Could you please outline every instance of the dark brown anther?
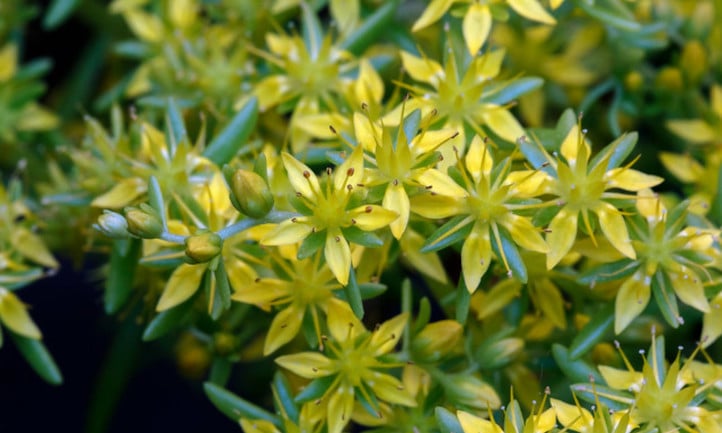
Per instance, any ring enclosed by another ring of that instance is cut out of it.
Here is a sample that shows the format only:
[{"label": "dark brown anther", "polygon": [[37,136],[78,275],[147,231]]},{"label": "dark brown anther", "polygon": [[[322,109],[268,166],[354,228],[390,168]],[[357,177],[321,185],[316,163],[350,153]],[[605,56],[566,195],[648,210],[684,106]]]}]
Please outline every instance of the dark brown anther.
[{"label": "dark brown anther", "polygon": [[347,170],[347,176],[353,176],[355,172],[355,169],[352,167]]},{"label": "dark brown anther", "polygon": [[334,134],[337,134],[337,130],[331,125],[329,125],[329,127],[330,131]]},{"label": "dark brown anther", "polygon": [[335,236],[334,239],[336,242],[340,242],[340,238],[339,236]]},{"label": "dark brown anther", "polygon": [[365,211],[367,213],[371,213],[373,209],[371,206],[366,206]]},{"label": "dark brown anther", "polygon": [[291,222],[295,223],[297,222],[297,218],[296,217],[292,217],[291,220]]},{"label": "dark brown anther", "polygon": [[332,169],[329,167],[327,167],[326,170],[326,174],[330,176],[332,173]]},{"label": "dark brown anther", "polygon": [[303,172],[303,176],[308,179],[311,175],[309,171],[308,170],[304,170]]}]

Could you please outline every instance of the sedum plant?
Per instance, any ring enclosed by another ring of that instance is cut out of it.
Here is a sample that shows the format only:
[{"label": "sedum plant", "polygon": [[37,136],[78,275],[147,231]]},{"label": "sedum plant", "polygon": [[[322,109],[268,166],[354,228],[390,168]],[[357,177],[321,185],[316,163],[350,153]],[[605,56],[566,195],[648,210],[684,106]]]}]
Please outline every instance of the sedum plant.
[{"label": "sedum plant", "polygon": [[[40,376],[55,385],[63,379],[23,301],[21,288],[56,273],[74,239],[84,239],[79,267],[102,277],[104,310],[121,322],[141,324],[143,344],[167,348],[216,408],[246,432],[596,432],[721,432],[722,418],[722,288],[720,156],[722,93],[719,47],[722,7],[717,2],[673,0],[459,1],[431,0],[269,1],[115,0],[105,9],[108,71],[91,51],[79,60],[103,78],[105,87],[80,115],[52,114],[54,98],[75,96],[49,86],[52,98],[43,101],[41,77],[50,64],[22,56],[23,29],[33,11],[11,3],[0,29],[0,109],[0,144],[14,149],[0,185],[0,327]],[[93,6],[57,0],[44,13],[45,27],[68,26]],[[110,422],[109,410],[95,408],[97,432]],[[648,343],[652,348],[636,365],[631,354]],[[676,354],[665,351],[665,340],[681,345]],[[689,356],[680,343],[697,340]],[[253,361],[263,375],[244,368]],[[57,237],[62,230],[77,232],[77,236]]]}]

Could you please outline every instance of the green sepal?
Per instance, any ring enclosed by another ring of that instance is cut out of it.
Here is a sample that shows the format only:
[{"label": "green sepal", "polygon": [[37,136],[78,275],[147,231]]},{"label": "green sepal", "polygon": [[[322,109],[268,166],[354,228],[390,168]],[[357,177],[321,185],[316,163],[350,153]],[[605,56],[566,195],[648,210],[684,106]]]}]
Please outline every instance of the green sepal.
[{"label": "green sepal", "polygon": [[473,222],[471,221],[463,225],[460,224],[469,217],[466,215],[458,215],[447,222],[437,229],[427,240],[420,250],[421,253],[428,253],[437,251],[466,238],[473,228]]},{"label": "green sepal", "polygon": [[603,379],[596,369],[583,360],[580,359],[574,360],[569,356],[569,351],[563,346],[559,344],[552,344],[552,354],[557,365],[567,378],[568,378],[572,381],[584,381],[589,380],[590,377],[594,377],[596,383],[604,383]]},{"label": "green sepal", "polygon": [[22,336],[10,331],[8,333],[13,340],[16,346],[25,359],[39,376],[47,382],[53,385],[60,385],[63,381],[62,375],[51,355],[42,342],[43,341]]},{"label": "green sepal", "polygon": [[505,105],[517,99],[521,96],[534,90],[541,87],[544,83],[544,79],[537,77],[523,77],[493,88],[490,88],[483,98],[484,102],[500,105]]},{"label": "green sepal", "polygon": [[385,284],[368,282],[366,283],[359,284],[359,289],[363,300],[371,299],[381,295],[386,291],[388,287]]},{"label": "green sepal", "polygon": [[326,239],[327,234],[326,230],[319,231],[313,232],[306,237],[302,242],[297,252],[297,259],[302,260],[312,256],[315,253],[324,246]]},{"label": "green sepal", "polygon": [[519,403],[515,400],[511,400],[507,406],[504,412],[504,432],[511,432],[515,431],[518,433],[522,433],[522,430],[525,425],[524,419]]},{"label": "green sepal", "polygon": [[299,405],[319,398],[323,396],[336,379],[336,375],[331,375],[312,380],[309,384],[304,387],[294,398],[294,402]]},{"label": "green sepal", "polygon": [[254,131],[258,115],[258,101],[256,97],[252,97],[236,114],[230,122],[209,144],[203,152],[203,156],[220,166],[230,161],[241,147],[245,144],[250,134]]},{"label": "green sepal", "polygon": [[44,271],[41,268],[38,267],[32,268],[22,271],[3,271],[0,275],[0,285],[11,291],[17,290],[38,279],[45,275]]},{"label": "green sepal", "polygon": [[178,144],[185,140],[188,136],[184,121],[181,113],[179,110],[174,98],[169,98],[167,110],[167,122],[171,133],[169,142],[171,150],[171,154],[174,154]]},{"label": "green sepal", "polygon": [[340,43],[340,48],[349,52],[354,55],[360,55],[381,35],[387,31],[392,20],[396,12],[399,2],[398,0],[389,0],[370,15],[353,31]]},{"label": "green sepal", "polygon": [[634,20],[634,15],[616,0],[601,0],[591,3],[584,0],[578,0],[574,3],[590,16],[598,20],[603,23],[621,30],[631,32],[635,32],[641,30],[641,25]]},{"label": "green sepal", "polygon": [[535,169],[543,171],[552,176],[556,176],[556,169],[549,163],[549,159],[539,143],[535,142],[530,139],[521,138],[517,140],[518,148],[527,160]]},{"label": "green sepal", "polygon": [[638,135],[635,131],[630,133],[625,133],[601,150],[590,162],[589,167],[595,167],[607,158],[609,158],[607,162],[607,170],[619,167],[633,150],[638,140]]},{"label": "green sepal", "polygon": [[600,265],[586,271],[578,277],[578,282],[585,284],[590,284],[601,283],[618,280],[633,274],[639,268],[639,262],[626,258],[617,261]]},{"label": "green sepal", "polygon": [[273,393],[276,398],[275,402],[283,408],[282,412],[293,422],[297,424],[299,421],[299,410],[293,399],[293,392],[288,381],[281,371],[277,371],[274,375],[272,385]]},{"label": "green sepal", "polygon": [[451,433],[464,433],[460,423],[459,422],[457,417],[451,412],[443,407],[437,406],[434,411],[436,420],[440,431]]},{"label": "green sepal", "polygon": [[183,249],[173,248],[166,248],[158,251],[150,255],[142,257],[139,261],[141,265],[152,268],[165,269],[173,269],[186,262],[185,259],[187,257]]},{"label": "green sepal", "polygon": [[417,334],[429,323],[431,315],[431,306],[428,298],[423,296],[419,302],[419,307],[413,327],[412,332],[413,336]]},{"label": "green sepal", "polygon": [[[403,121],[402,130],[406,137],[407,145],[417,134],[421,120],[421,110],[417,109],[409,114]],[[393,142],[394,150],[396,150],[399,143]]]},{"label": "green sepal", "polygon": [[676,296],[671,283],[666,273],[660,270],[658,270],[654,275],[651,282],[651,288],[657,305],[668,324],[674,328],[677,328],[680,324],[678,320],[680,316]]},{"label": "green sepal", "polygon": [[231,301],[231,291],[223,260],[222,259],[217,262],[215,270],[210,269],[205,273],[204,280],[204,286],[206,290],[206,297],[209,303],[208,310],[209,314],[214,320],[218,320],[222,313],[230,307]]},{"label": "green sepal", "polygon": [[160,219],[164,230],[167,230],[167,220],[163,196],[158,180],[155,176],[150,176],[148,184],[148,198],[150,206],[153,208]]},{"label": "green sepal", "polygon": [[165,335],[169,332],[181,326],[191,311],[194,303],[194,295],[191,298],[176,306],[158,313],[148,324],[143,332],[142,340],[148,342],[159,338]]},{"label": "green sepal", "polygon": [[613,334],[615,316],[613,303],[609,303],[594,314],[590,321],[581,329],[571,343],[568,350],[568,357],[573,361],[578,359],[587,353],[597,344],[606,340],[607,337]]},{"label": "green sepal", "polygon": [[346,299],[355,315],[360,319],[362,319],[364,315],[364,310],[361,291],[356,278],[355,271],[352,265],[350,267],[349,279],[348,283],[344,288],[344,292]]},{"label": "green sepal", "polygon": [[585,383],[580,383],[571,385],[571,391],[581,399],[591,404],[596,404],[597,400],[607,406],[610,410],[615,411],[624,410],[629,408],[628,401],[634,401],[634,395],[629,392],[614,389],[597,383],[593,384]]},{"label": "green sepal", "polygon": [[263,409],[251,403],[229,391],[210,382],[205,382],[203,386],[207,396],[216,408],[229,418],[236,422],[241,418],[245,418],[257,420],[262,419],[270,422],[278,428],[282,427],[280,421],[277,417]]},{"label": "green sepal", "polygon": [[46,30],[52,30],[62,23],[69,17],[80,2],[80,0],[54,0],[48,8],[43,20],[42,26]]},{"label": "green sepal", "polygon": [[134,276],[138,261],[142,243],[141,239],[129,238],[127,239],[114,240],[110,261],[109,273],[107,278],[104,296],[104,303],[106,314],[113,314],[119,311],[123,307],[130,297],[132,290]]},{"label": "green sepal", "polygon": [[471,295],[469,292],[464,280],[463,274],[459,276],[459,282],[456,291],[455,318],[460,324],[464,325],[468,317],[470,306]]},{"label": "green sepal", "polygon": [[302,23],[302,35],[305,46],[311,59],[317,59],[323,42],[323,30],[315,12],[307,3],[301,1]]},{"label": "green sepal", "polygon": [[348,241],[352,243],[358,244],[365,247],[372,248],[377,248],[384,245],[384,241],[373,233],[362,230],[355,226],[351,226],[342,229],[342,232]]},{"label": "green sepal", "polygon": [[[501,262],[502,252],[506,258],[506,261],[513,276],[523,283],[527,283],[528,278],[527,269],[515,243],[511,239],[504,228],[498,227],[499,238],[493,237],[491,242],[492,248],[497,257]],[[501,245],[498,244],[500,240]]]},{"label": "green sepal", "polygon": [[225,386],[229,379],[232,372],[233,363],[226,358],[220,356],[216,356],[213,360],[211,364],[209,375],[209,381],[219,386]]},{"label": "green sepal", "polygon": [[646,357],[649,362],[656,361],[656,365],[651,365],[652,369],[661,375],[657,378],[659,384],[663,384],[666,378],[667,367],[665,366],[666,362],[665,339],[663,335],[659,335],[655,337],[654,346],[650,346],[649,352]]},{"label": "green sepal", "polygon": [[[363,389],[366,392],[359,392],[356,394],[358,401],[367,412],[372,415],[380,418],[381,414],[379,402],[374,392],[362,381],[358,387]],[[367,395],[370,399],[370,400],[366,398]]]}]

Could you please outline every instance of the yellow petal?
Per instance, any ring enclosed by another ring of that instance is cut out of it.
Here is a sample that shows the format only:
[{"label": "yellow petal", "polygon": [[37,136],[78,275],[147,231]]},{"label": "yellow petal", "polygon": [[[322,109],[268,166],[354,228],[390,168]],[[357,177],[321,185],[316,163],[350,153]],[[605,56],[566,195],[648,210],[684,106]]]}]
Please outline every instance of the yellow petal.
[{"label": "yellow petal", "polygon": [[395,346],[401,337],[408,320],[408,313],[402,313],[386,321],[373,331],[371,339],[368,347],[371,354],[375,357],[390,352]]},{"label": "yellow petal", "polygon": [[337,298],[330,298],[327,304],[327,322],[330,334],[338,342],[342,342],[355,339],[359,335],[365,332],[365,328],[353,312],[347,303]]},{"label": "yellow petal", "polygon": [[339,229],[329,229],[326,238],[324,253],[325,258],[329,268],[339,282],[343,285],[347,285],[349,277],[351,264],[351,253],[348,243]]},{"label": "yellow petal", "polygon": [[675,134],[683,139],[696,144],[704,144],[715,140],[717,134],[715,132],[705,121],[698,119],[691,119],[689,120],[671,120],[667,121],[666,126]]},{"label": "yellow petal", "polygon": [[411,210],[416,213],[426,218],[436,219],[445,218],[455,215],[463,211],[463,207],[459,200],[452,197],[448,197],[439,195],[423,194],[411,198]]},{"label": "yellow petal", "polygon": [[719,292],[711,301],[711,307],[709,312],[704,315],[703,320],[703,327],[701,335],[701,339],[704,347],[707,347],[717,340],[720,335],[722,335],[722,292]]},{"label": "yellow petal", "polygon": [[721,121],[722,119],[722,86],[715,84],[713,84],[711,88],[710,95],[710,105],[713,111]]},{"label": "yellow petal", "polygon": [[636,259],[636,253],[630,240],[625,221],[620,212],[610,204],[606,203],[600,203],[594,210],[599,219],[599,224],[605,236],[617,250],[626,256],[632,259]]},{"label": "yellow petal", "polygon": [[637,271],[634,275],[627,279],[622,285],[616,297],[615,304],[615,333],[619,334],[642,312],[648,303],[650,298],[650,288],[651,278],[643,274],[641,271]]},{"label": "yellow petal", "polygon": [[383,207],[392,211],[399,216],[390,225],[391,232],[396,239],[400,239],[406,229],[409,217],[410,207],[410,201],[402,183],[398,182],[395,185],[392,183],[388,185],[382,203]]},{"label": "yellow petal", "polygon": [[456,0],[432,0],[430,4],[426,8],[422,14],[413,25],[412,31],[415,32],[424,28],[438,21]]},{"label": "yellow petal", "polygon": [[514,116],[506,108],[492,104],[485,104],[481,115],[484,125],[490,129],[501,138],[512,143],[521,137],[525,135],[524,130]]},{"label": "yellow petal", "polygon": [[610,188],[619,188],[631,191],[639,191],[646,188],[650,188],[663,182],[665,180],[660,177],[646,174],[642,172],[627,168],[621,167],[610,170],[606,173],[605,177],[609,179],[608,184]]},{"label": "yellow petal", "polygon": [[15,227],[11,234],[10,241],[14,249],[18,251],[22,256],[38,264],[51,268],[58,268],[59,264],[47,248],[45,244],[40,237],[24,227]]},{"label": "yellow petal", "polygon": [[321,139],[334,139],[338,136],[331,130],[330,126],[339,132],[344,131],[350,131],[351,125],[347,116],[334,112],[330,113],[307,114],[299,118],[298,127],[313,137]]},{"label": "yellow petal", "polygon": [[419,234],[411,229],[407,229],[400,241],[399,240],[403,259],[407,260],[413,268],[437,281],[443,283],[447,283],[448,279],[441,261],[436,253],[431,253],[421,254],[420,250],[426,240]]},{"label": "yellow petal", "polygon": [[330,375],[335,371],[334,363],[322,354],[315,352],[302,352],[289,355],[280,356],[274,360],[277,364],[299,376],[309,379],[313,379]]},{"label": "yellow petal", "polygon": [[[581,150],[579,145],[582,145],[586,147],[584,154],[586,155],[590,155],[590,146],[586,139],[582,135],[578,125],[576,123],[570,130],[563,141],[560,149],[561,153],[568,162],[570,167],[576,166],[576,162]],[[581,139],[582,143],[579,143]]]},{"label": "yellow petal", "polygon": [[242,417],[239,422],[242,429],[244,433],[281,433],[270,421],[262,420],[249,420]]},{"label": "yellow petal", "polygon": [[[254,305],[267,310],[272,302],[284,296],[289,294],[291,283],[281,280],[270,278],[259,278],[239,287],[233,286],[236,291],[232,294],[231,298],[236,301]],[[227,264],[226,266],[227,270],[233,266]],[[237,262],[240,260],[232,260],[229,262]]]},{"label": "yellow petal", "polygon": [[139,38],[149,42],[157,43],[162,41],[164,37],[164,33],[163,24],[158,17],[137,9],[133,9],[124,13],[124,16],[130,28]]},{"label": "yellow petal", "polygon": [[551,398],[551,405],[554,409],[560,423],[566,428],[572,431],[584,433],[592,433],[593,417],[587,409],[574,405],[569,404],[557,399]]},{"label": "yellow petal", "polygon": [[621,390],[640,389],[644,382],[644,376],[641,372],[624,370],[603,365],[599,365],[599,370],[606,383],[612,388]]},{"label": "yellow petal", "polygon": [[254,94],[258,97],[260,109],[264,111],[278,104],[287,98],[289,94],[293,89],[289,81],[288,77],[281,75],[275,75],[267,77],[257,84],[254,90]]},{"label": "yellow petal", "polygon": [[349,185],[355,186],[363,181],[363,147],[358,145],[340,166],[338,166],[334,173],[334,186],[336,190],[344,190]]},{"label": "yellow petal", "polygon": [[696,182],[698,180],[704,175],[705,168],[689,154],[676,154],[668,152],[660,152],[660,160],[667,170],[683,182],[690,183]]},{"label": "yellow petal", "polygon": [[517,170],[509,173],[504,183],[512,186],[510,193],[516,197],[523,198],[528,198],[535,197],[549,193],[551,184],[553,179],[549,174],[541,170]]},{"label": "yellow petal", "polygon": [[0,287],[0,320],[10,329],[16,333],[23,336],[34,339],[40,339],[41,335],[40,331],[35,324],[28,313],[26,308],[16,295],[4,288]]},{"label": "yellow petal", "polygon": [[282,156],[283,164],[286,169],[288,177],[294,189],[308,199],[315,203],[316,198],[320,191],[320,188],[318,180],[316,176],[310,168],[286,152],[282,152]]},{"label": "yellow petal", "polygon": [[6,44],[0,51],[0,82],[6,81],[13,77],[17,69],[17,46],[13,44]]},{"label": "yellow petal", "polygon": [[475,227],[464,242],[461,253],[463,275],[466,286],[469,293],[473,293],[478,287],[482,277],[488,269],[491,259],[491,246],[489,238],[488,228],[485,224],[481,231]]},{"label": "yellow petal", "polygon": [[413,150],[415,156],[434,151],[441,145],[456,136],[458,132],[456,129],[450,128],[445,128],[438,130],[426,130],[413,138],[410,146]]},{"label": "yellow petal", "polygon": [[53,129],[58,126],[59,120],[57,116],[47,109],[35,103],[30,103],[23,108],[20,118],[17,119],[15,126],[18,130],[27,131],[33,131]]},{"label": "yellow petal", "polygon": [[124,178],[114,185],[110,190],[94,199],[91,203],[91,205],[98,208],[119,209],[132,203],[139,197],[147,191],[147,183],[142,179],[138,177]]},{"label": "yellow petal", "polygon": [[294,308],[293,306],[290,306],[282,310],[274,317],[265,340],[263,352],[264,356],[266,356],[273,352],[283,345],[290,341],[297,335],[301,325],[304,313],[303,309]]},{"label": "yellow petal", "polygon": [[657,195],[650,189],[643,189],[638,192],[637,196],[636,207],[639,214],[648,219],[658,221],[667,210]]},{"label": "yellow petal", "polygon": [[330,0],[330,8],[331,14],[337,24],[338,27],[342,33],[346,33],[356,26],[358,22],[360,14],[360,5],[358,1],[336,0]]},{"label": "yellow petal", "polygon": [[514,242],[518,245],[528,250],[543,253],[549,252],[549,247],[542,237],[538,228],[534,226],[528,218],[519,216],[511,213],[505,216],[502,223],[511,235]]},{"label": "yellow petal", "polygon": [[521,15],[529,19],[543,23],[552,25],[556,23],[556,21],[542,6],[537,0],[507,0],[507,2],[511,8]]},{"label": "yellow petal", "polygon": [[163,311],[171,308],[189,299],[199,288],[203,276],[208,266],[207,263],[194,265],[186,264],[180,265],[171,275],[167,282],[163,292],[156,307],[156,311]]},{"label": "yellow petal", "polygon": [[561,209],[551,222],[549,226],[549,232],[546,239],[551,252],[547,256],[546,265],[548,270],[554,268],[569,251],[574,243],[577,233],[578,213],[565,207]]},{"label": "yellow petal", "polygon": [[486,419],[484,419],[463,411],[457,411],[457,417],[464,433],[503,433],[503,430],[497,424]]},{"label": "yellow petal", "polygon": [[516,278],[507,278],[496,284],[488,293],[484,291],[478,291],[472,296],[471,305],[476,314],[477,320],[483,320],[495,314],[504,308],[516,298],[517,298],[522,289],[522,285]]},{"label": "yellow petal", "polygon": [[566,328],[566,319],[564,307],[565,302],[559,290],[549,278],[541,278],[533,282],[534,303],[542,312],[557,327],[561,329]]},{"label": "yellow petal", "polygon": [[168,3],[168,13],[170,20],[174,26],[180,29],[187,29],[196,21],[198,4],[197,5],[197,0],[175,0]]},{"label": "yellow petal", "polygon": [[381,136],[381,126],[375,124],[366,116],[360,113],[356,112],[353,117],[354,131],[357,142],[359,144],[366,150],[373,151],[379,143]]},{"label": "yellow petal", "polygon": [[301,217],[297,217],[295,222],[292,220],[287,220],[280,223],[260,241],[262,245],[283,245],[296,243],[306,238],[313,230],[313,226],[307,223],[305,218]]},{"label": "yellow petal", "polygon": [[353,409],[354,397],[354,390],[352,386],[345,386],[342,384],[337,389],[329,398],[327,412],[327,425],[328,433],[341,433],[344,428],[351,419]]},{"label": "yellow petal", "polygon": [[399,217],[398,213],[377,205],[363,205],[351,210],[350,209],[349,214],[354,221],[355,226],[365,231],[373,231],[388,225]]},{"label": "yellow petal", "polygon": [[373,379],[366,382],[369,386],[378,397],[390,403],[413,407],[416,406],[416,400],[404,387],[400,381],[394,377],[387,374],[378,373],[374,373]]},{"label": "yellow petal", "polygon": [[670,273],[669,275],[674,291],[682,302],[693,307],[702,312],[706,313],[710,311],[710,306],[705,295],[703,284],[695,274],[688,271],[685,273]]},{"label": "yellow petal", "polygon": [[467,168],[478,183],[482,176],[488,177],[493,167],[493,159],[491,154],[488,150],[488,147],[484,141],[477,135],[475,135],[470,143],[469,148],[465,157],[465,164]]},{"label": "yellow petal", "polygon": [[[417,57],[409,53],[402,51],[401,53],[402,63],[405,70],[414,80],[428,83],[433,85],[437,85],[440,79],[444,78],[444,72],[442,66],[433,59]],[[407,113],[409,112],[407,105]]]},{"label": "yellow petal", "polygon": [[[380,102],[384,94],[384,86],[381,78],[368,60],[364,58],[361,61],[359,68],[359,74],[358,78],[354,83],[355,93],[359,101],[368,103],[373,102]],[[346,3],[353,4],[357,4],[357,2],[351,1],[352,2],[344,1]]]},{"label": "yellow petal", "polygon": [[439,195],[448,197],[461,198],[466,196],[467,192],[461,187],[450,177],[439,170],[435,169],[425,169],[419,173],[412,176],[416,182],[433,193]]},{"label": "yellow petal", "polygon": [[564,2],[564,0],[550,0],[550,5],[553,10],[555,10],[561,6]]},{"label": "yellow petal", "polygon": [[492,19],[491,14],[487,5],[482,5],[478,3],[472,3],[464,17],[462,27],[464,38],[469,52],[473,57],[477,54],[486,40],[491,29]]},{"label": "yellow petal", "polygon": [[475,58],[473,65],[474,75],[475,73],[475,79],[479,81],[491,79],[497,76],[500,72],[502,63],[506,53],[506,49],[495,49],[492,51],[488,51],[482,56]]}]

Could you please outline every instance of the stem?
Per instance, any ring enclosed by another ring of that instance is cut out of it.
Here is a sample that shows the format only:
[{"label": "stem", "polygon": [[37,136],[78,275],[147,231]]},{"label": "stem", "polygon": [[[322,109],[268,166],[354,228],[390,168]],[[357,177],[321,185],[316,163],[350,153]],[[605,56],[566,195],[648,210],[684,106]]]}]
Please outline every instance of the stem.
[{"label": "stem", "polygon": [[[268,214],[265,218],[259,219],[244,219],[220,230],[216,233],[224,240],[225,240],[234,235],[254,226],[265,223],[277,223],[295,216],[299,216],[299,214],[291,212],[284,212],[276,211]],[[175,234],[166,231],[161,234],[159,238],[165,241],[183,245],[185,242],[186,236]]]}]

